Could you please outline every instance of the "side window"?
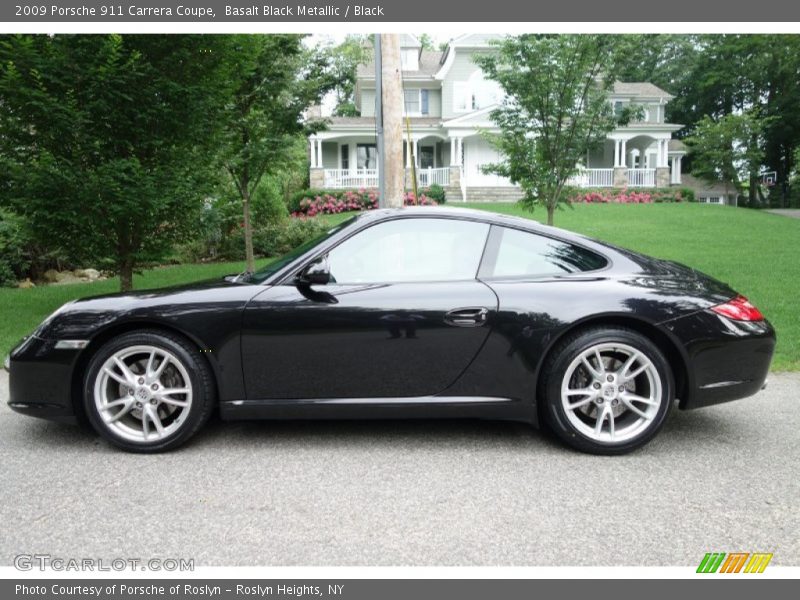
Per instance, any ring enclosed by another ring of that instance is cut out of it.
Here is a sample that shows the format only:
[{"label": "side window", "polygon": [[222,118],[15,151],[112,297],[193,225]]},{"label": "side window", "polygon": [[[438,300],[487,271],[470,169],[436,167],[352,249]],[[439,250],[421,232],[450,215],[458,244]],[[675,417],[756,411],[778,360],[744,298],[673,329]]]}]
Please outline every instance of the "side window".
[{"label": "side window", "polygon": [[341,284],[414,282],[470,280],[476,277],[489,229],[488,224],[448,219],[408,218],[381,223],[363,230],[331,250],[328,256],[331,275],[334,281]]},{"label": "side window", "polygon": [[607,261],[604,257],[581,247],[547,237],[524,231],[503,227],[496,227],[493,235],[497,235],[500,239],[493,244],[495,257],[487,256],[487,262],[482,269],[481,276],[489,278],[510,278],[532,276],[554,275],[595,270],[607,266]]}]

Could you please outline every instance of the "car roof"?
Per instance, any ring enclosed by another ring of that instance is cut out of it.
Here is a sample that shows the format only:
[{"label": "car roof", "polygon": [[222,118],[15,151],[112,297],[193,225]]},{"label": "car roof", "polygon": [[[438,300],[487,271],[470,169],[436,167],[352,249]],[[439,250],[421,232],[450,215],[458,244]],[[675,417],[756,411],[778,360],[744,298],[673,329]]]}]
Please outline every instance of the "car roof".
[{"label": "car roof", "polygon": [[501,214],[489,211],[451,206],[406,206],[408,207],[396,208],[378,209],[366,211],[357,217],[358,221],[362,223],[378,221],[401,217],[413,217],[456,218],[479,221],[487,223],[514,227],[559,237],[566,240],[579,241],[594,241],[572,232],[543,224],[528,218]]}]

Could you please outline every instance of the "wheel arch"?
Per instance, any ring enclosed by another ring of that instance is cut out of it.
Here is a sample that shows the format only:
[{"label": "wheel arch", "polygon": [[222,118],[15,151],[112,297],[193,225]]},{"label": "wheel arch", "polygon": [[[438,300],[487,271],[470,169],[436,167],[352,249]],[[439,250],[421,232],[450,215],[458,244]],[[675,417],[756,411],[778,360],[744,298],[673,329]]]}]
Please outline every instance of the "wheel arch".
[{"label": "wheel arch", "polygon": [[[94,335],[85,349],[80,353],[72,370],[70,386],[72,407],[77,420],[84,424],[88,423],[84,410],[82,398],[84,389],[83,381],[89,364],[93,356],[109,341],[115,337],[129,333],[143,330],[167,333],[181,337],[190,343],[199,351],[203,348],[202,342],[187,332],[181,329],[159,321],[151,320],[132,320],[113,324],[103,329]],[[199,352],[201,358],[209,367],[213,376],[212,382],[216,396],[219,397],[218,383],[219,379],[218,366],[215,361],[209,359],[206,353]]]},{"label": "wheel arch", "polygon": [[[540,393],[543,380],[542,369],[561,340],[581,330],[596,327],[618,326],[630,329],[646,337],[660,349],[670,365],[675,383],[675,395],[683,406],[691,390],[691,376],[688,365],[688,359],[677,341],[667,332],[653,323],[637,317],[628,315],[608,314],[610,315],[597,315],[572,323],[551,340],[543,353],[537,369],[536,379],[537,385],[537,397]],[[544,402],[537,402],[540,417]]]}]

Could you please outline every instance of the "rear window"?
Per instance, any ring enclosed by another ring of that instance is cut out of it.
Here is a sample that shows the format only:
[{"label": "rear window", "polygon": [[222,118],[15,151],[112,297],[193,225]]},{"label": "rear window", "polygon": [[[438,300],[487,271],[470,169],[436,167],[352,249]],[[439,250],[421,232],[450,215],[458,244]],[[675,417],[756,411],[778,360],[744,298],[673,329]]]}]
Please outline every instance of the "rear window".
[{"label": "rear window", "polygon": [[565,274],[591,271],[603,268],[609,263],[606,258],[580,246],[533,233],[505,227],[494,226],[492,252],[487,252],[486,261],[481,270],[481,276],[485,278],[515,278]]}]

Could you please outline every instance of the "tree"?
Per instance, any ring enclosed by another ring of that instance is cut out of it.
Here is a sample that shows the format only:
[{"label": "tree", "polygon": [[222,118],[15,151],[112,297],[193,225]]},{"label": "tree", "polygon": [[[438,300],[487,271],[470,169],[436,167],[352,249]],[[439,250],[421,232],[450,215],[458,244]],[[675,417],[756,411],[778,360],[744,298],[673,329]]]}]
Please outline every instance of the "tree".
[{"label": "tree", "polygon": [[304,136],[323,127],[324,121],[303,119],[306,109],[315,104],[340,81],[335,70],[331,70],[328,55],[316,48],[304,48],[302,35],[288,34],[257,36],[235,36],[240,59],[235,79],[235,91],[223,118],[224,133],[222,150],[225,168],[241,199],[245,242],[246,270],[254,271],[254,256],[252,239],[251,200],[263,177],[272,174],[294,156],[286,150],[294,143],[297,136]]},{"label": "tree", "polygon": [[614,37],[598,35],[523,35],[519,37],[509,37],[499,44],[498,52],[480,56],[475,59],[489,78],[498,82],[505,94],[502,105],[490,113],[501,132],[489,138],[504,158],[504,162],[488,165],[484,170],[506,177],[521,187],[524,194],[521,204],[532,210],[539,203],[547,209],[547,223],[552,224],[555,210],[562,198],[563,189],[588,150],[601,143],[618,122],[631,118],[628,110],[618,119],[613,112],[608,95],[613,83],[613,65],[616,58]]},{"label": "tree", "polygon": [[726,193],[729,193],[728,186],[731,182],[740,196],[744,191],[743,176],[749,179],[749,174],[759,169],[764,155],[762,144],[763,135],[767,122],[754,111],[738,114],[728,114],[716,120],[706,116],[698,123],[692,136],[686,139],[693,159],[693,174],[709,180],[725,182]]},{"label": "tree", "polygon": [[418,37],[422,50],[434,50],[435,46],[434,40],[430,34],[426,33],[421,33]]},{"label": "tree", "polygon": [[335,103],[333,111],[334,116],[353,117],[359,114],[355,101],[355,89],[357,78],[357,67],[368,60],[371,53],[370,46],[365,36],[354,34],[348,34],[344,41],[328,50],[329,60],[331,72],[336,82],[333,92]]},{"label": "tree", "polygon": [[198,211],[213,182],[213,150],[219,112],[228,93],[229,74],[224,59],[228,39],[223,36],[132,35],[50,36],[16,36],[0,38],[0,202],[27,216],[33,234],[51,247],[59,247],[74,261],[89,261],[96,265],[108,264],[119,273],[121,291],[131,290],[134,268],[143,263],[159,259],[192,227],[191,215]]}]

